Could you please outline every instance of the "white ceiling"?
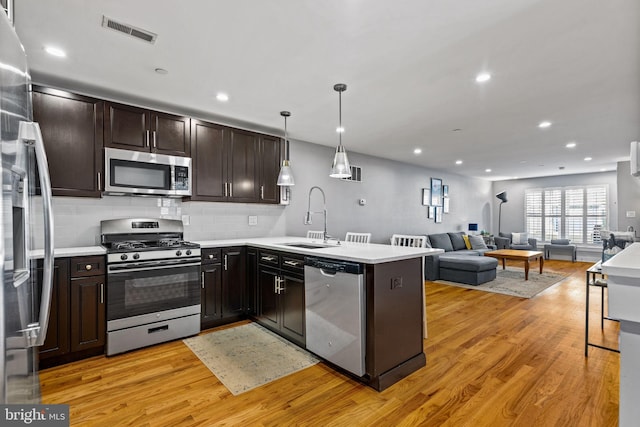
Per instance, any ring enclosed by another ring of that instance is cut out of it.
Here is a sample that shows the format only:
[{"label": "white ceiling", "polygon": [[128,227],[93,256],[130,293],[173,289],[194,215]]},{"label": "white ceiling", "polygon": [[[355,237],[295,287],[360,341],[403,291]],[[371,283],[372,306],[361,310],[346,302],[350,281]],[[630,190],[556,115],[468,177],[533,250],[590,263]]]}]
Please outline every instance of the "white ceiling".
[{"label": "white ceiling", "polygon": [[[330,146],[337,145],[338,95],[333,89],[334,83],[347,83],[348,89],[343,94],[343,143],[348,150],[491,180],[615,170],[617,161],[629,159],[629,141],[640,140],[640,0],[241,0],[55,0],[17,0],[15,7],[15,27],[26,49],[35,81],[92,93],[193,114],[202,118],[219,117],[280,133],[284,127],[279,111],[292,111],[288,124],[290,138]],[[153,45],[102,27],[102,15],[159,34]],[[54,45],[67,51],[66,59],[45,54],[44,45]],[[493,79],[482,85],[475,82],[476,74],[490,71]],[[221,104],[214,98],[218,91],[229,93],[230,101]],[[552,127],[540,130],[537,126],[542,120],[552,121]],[[153,71],[159,67],[169,70],[166,76]],[[564,147],[570,140],[578,144],[573,150]],[[416,147],[422,148],[422,155],[412,154]]]}]

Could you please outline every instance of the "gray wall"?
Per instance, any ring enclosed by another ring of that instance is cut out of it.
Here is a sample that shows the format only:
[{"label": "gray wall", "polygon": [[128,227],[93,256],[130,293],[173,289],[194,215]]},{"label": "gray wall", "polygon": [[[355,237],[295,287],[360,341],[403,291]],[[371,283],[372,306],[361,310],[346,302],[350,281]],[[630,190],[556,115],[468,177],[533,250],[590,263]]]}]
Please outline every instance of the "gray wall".
[{"label": "gray wall", "polygon": [[[612,231],[618,229],[618,202],[617,175],[615,171],[597,173],[557,176],[501,181],[493,183],[493,191],[494,195],[502,191],[507,191],[508,201],[502,205],[501,232],[521,232],[525,230],[524,207],[524,194],[526,189],[532,188],[561,187],[582,185],[609,184],[609,220]],[[494,234],[498,234],[498,212],[500,200],[493,196],[492,202],[495,213],[492,230]]]},{"label": "gray wall", "polygon": [[[625,232],[630,225],[636,232],[636,236],[639,236],[640,224],[640,177],[631,176],[630,171],[630,165],[629,161],[618,162],[617,169],[618,203],[618,230]],[[635,212],[635,217],[627,217],[628,212]]]},{"label": "gray wall", "polygon": [[[308,196],[311,186],[320,186],[326,194],[328,215],[328,233],[343,240],[346,231],[371,232],[373,243],[388,243],[392,234],[427,234],[459,230],[467,230],[469,222],[479,223],[479,229],[489,228],[491,223],[491,204],[492,190],[490,181],[469,178],[454,174],[432,170],[348,151],[349,159],[353,165],[362,167],[362,182],[351,182],[332,178],[328,176],[335,149],[329,147],[292,140],[290,147],[291,162],[296,184],[291,190],[291,204],[286,209],[286,230],[289,235],[305,236],[308,230],[323,230],[322,214],[313,215],[313,225],[303,225],[303,218],[308,206]],[[450,213],[443,215],[443,222],[439,224],[427,218],[427,208],[422,205],[422,189],[430,187],[430,177],[442,178],[444,185],[449,185]],[[322,211],[322,195],[314,190],[311,199],[311,211]],[[357,201],[363,198],[367,201],[365,206],[360,206]]]}]

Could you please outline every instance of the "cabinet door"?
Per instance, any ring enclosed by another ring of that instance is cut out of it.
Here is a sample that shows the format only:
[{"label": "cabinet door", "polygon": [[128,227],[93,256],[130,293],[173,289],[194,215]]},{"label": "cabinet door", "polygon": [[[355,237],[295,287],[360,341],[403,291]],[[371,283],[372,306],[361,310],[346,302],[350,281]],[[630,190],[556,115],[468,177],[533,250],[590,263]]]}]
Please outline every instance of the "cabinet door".
[{"label": "cabinet door", "polygon": [[73,279],[71,282],[71,308],[70,312],[71,322],[71,351],[75,351],[104,346],[106,335],[106,321],[104,292],[105,276],[92,276],[83,278]]},{"label": "cabinet door", "polygon": [[257,134],[235,129],[231,129],[229,133],[229,142],[227,158],[228,164],[228,168],[227,179],[229,183],[229,195],[232,200],[238,202],[259,202],[259,185],[257,161],[259,153],[259,138]]},{"label": "cabinet door", "polygon": [[162,154],[182,156],[190,157],[190,118],[157,112],[152,112],[150,116],[151,120],[151,139],[152,151]]},{"label": "cabinet door", "polygon": [[260,140],[260,157],[259,161],[260,169],[260,203],[270,203],[275,204],[279,203],[280,188],[277,185],[277,180],[280,168],[280,139],[268,136],[262,136]]},{"label": "cabinet door", "polygon": [[32,99],[34,120],[40,124],[48,159],[52,190],[53,195],[70,196],[101,197],[103,169],[102,149],[103,145],[103,101],[62,91],[34,86]]},{"label": "cabinet door", "polygon": [[258,319],[263,323],[272,328],[279,329],[278,300],[279,295],[275,293],[276,278],[278,275],[277,271],[268,268],[260,267],[258,277],[259,306],[258,307]]},{"label": "cabinet door", "polygon": [[203,327],[207,326],[209,322],[219,319],[222,315],[221,293],[222,281],[222,273],[220,264],[207,264],[202,266],[201,278],[202,282],[201,313],[201,324]]},{"label": "cabinet door", "polygon": [[150,119],[148,110],[136,107],[113,103],[106,103],[105,108],[104,145],[108,147],[130,150],[145,151],[150,151],[150,128],[149,123]]},{"label": "cabinet door", "polygon": [[304,346],[305,344],[305,301],[304,278],[285,274],[281,277],[284,279],[283,288],[280,295],[282,316],[281,329],[282,334]]},{"label": "cabinet door", "polygon": [[239,247],[237,248],[229,248],[223,249],[223,269],[222,292],[222,308],[223,316],[241,315],[244,314],[245,308],[246,264],[244,248]]},{"label": "cabinet door", "polygon": [[246,280],[246,289],[245,306],[246,314],[253,316],[257,315],[257,292],[258,258],[257,250],[253,248],[248,248],[246,254],[246,269],[247,273]]},{"label": "cabinet door", "polygon": [[[42,347],[39,347],[40,359],[43,359],[68,353],[70,349],[69,344],[69,263],[68,259],[55,259],[54,264],[53,285],[48,327],[45,341]],[[40,262],[37,271],[38,288],[41,290],[43,275],[42,262]]]},{"label": "cabinet door", "polygon": [[226,201],[226,175],[225,138],[226,128],[213,124],[196,120],[191,120],[191,151],[194,174],[192,195],[191,200],[214,201]]}]

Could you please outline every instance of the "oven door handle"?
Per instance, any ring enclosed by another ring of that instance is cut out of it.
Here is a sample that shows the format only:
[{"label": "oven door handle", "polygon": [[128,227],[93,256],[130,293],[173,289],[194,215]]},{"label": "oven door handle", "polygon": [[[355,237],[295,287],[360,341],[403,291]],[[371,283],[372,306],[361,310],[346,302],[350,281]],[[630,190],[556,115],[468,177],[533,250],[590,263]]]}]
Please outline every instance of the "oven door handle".
[{"label": "oven door handle", "polygon": [[198,261],[183,262],[162,262],[161,264],[155,263],[138,263],[126,265],[114,265],[108,266],[108,274],[112,275],[133,272],[166,269],[170,269],[174,267],[190,267],[194,266],[198,268],[201,264],[199,259]]}]

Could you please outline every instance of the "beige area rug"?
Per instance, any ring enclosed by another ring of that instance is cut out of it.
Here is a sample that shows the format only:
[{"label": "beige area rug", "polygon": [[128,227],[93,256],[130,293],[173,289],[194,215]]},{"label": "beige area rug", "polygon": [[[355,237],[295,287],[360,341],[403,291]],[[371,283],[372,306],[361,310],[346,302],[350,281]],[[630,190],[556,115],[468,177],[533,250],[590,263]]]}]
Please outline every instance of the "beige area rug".
[{"label": "beige area rug", "polygon": [[559,273],[543,272],[541,275],[537,266],[529,269],[529,280],[524,281],[524,268],[507,267],[505,271],[499,266],[497,270],[497,277],[492,281],[477,286],[441,280],[435,282],[453,286],[503,294],[525,298],[530,298],[550,287],[562,280],[567,276]]},{"label": "beige area rug", "polygon": [[227,388],[233,395],[237,395],[318,363],[318,359],[311,354],[255,323],[251,323],[182,340]]}]

